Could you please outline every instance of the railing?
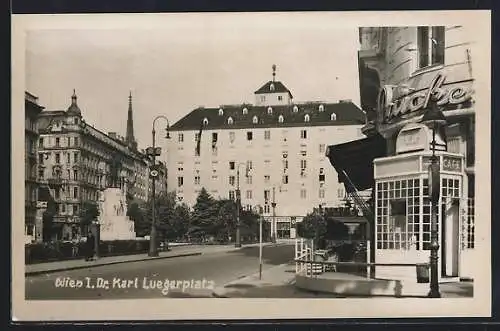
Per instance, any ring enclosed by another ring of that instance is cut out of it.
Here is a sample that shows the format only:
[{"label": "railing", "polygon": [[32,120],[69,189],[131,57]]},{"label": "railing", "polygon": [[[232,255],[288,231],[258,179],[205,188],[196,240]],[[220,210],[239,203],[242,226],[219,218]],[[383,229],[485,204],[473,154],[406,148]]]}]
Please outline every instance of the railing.
[{"label": "railing", "polygon": [[346,180],[347,181],[343,184],[347,184],[346,189],[348,196],[352,197],[355,203],[362,211],[365,218],[370,222],[374,220],[374,216],[371,208],[367,202],[360,196],[357,189],[350,179],[345,171],[343,171],[343,174]]}]

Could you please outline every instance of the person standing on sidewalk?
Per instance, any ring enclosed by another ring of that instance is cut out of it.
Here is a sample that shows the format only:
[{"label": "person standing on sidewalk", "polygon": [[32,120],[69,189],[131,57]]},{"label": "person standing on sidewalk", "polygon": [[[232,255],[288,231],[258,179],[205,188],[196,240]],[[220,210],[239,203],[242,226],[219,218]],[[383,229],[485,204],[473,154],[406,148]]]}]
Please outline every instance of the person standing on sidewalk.
[{"label": "person standing on sidewalk", "polygon": [[85,261],[90,261],[93,259],[94,255],[94,251],[95,239],[91,231],[88,234],[85,246]]}]

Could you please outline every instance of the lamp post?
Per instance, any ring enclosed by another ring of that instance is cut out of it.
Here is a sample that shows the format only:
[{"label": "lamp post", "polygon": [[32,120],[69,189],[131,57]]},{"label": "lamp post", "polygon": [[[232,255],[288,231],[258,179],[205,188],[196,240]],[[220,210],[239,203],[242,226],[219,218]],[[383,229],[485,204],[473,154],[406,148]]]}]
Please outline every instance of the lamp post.
[{"label": "lamp post", "polygon": [[431,272],[430,289],[427,297],[434,298],[440,298],[441,296],[439,289],[438,274],[438,253],[439,247],[438,237],[439,239],[437,219],[438,211],[438,207],[440,195],[440,171],[439,158],[435,155],[436,147],[436,130],[438,129],[438,125],[442,126],[446,124],[446,118],[435,102],[432,102],[423,117],[422,122],[432,127],[432,143],[431,141],[432,150],[431,163],[428,169],[429,192],[431,200],[431,222],[430,265]]},{"label": "lamp post", "polygon": [[[238,163],[237,170],[237,176],[236,181],[237,179],[236,200],[236,230],[235,247],[239,248],[239,247],[243,246],[241,244],[241,223],[240,216],[241,202],[240,181],[240,165],[244,165],[244,163]],[[246,176],[248,177],[248,168],[247,166]]]},{"label": "lamp post", "polygon": [[254,210],[259,216],[259,280],[263,279],[262,278],[262,248],[263,250],[262,243],[262,230],[263,223],[262,225],[263,220],[262,219],[262,215],[263,211],[261,206],[259,205],[257,205],[254,209]]},{"label": "lamp post", "polygon": [[275,192],[275,188],[273,185],[272,192],[272,204],[271,202],[272,210],[272,220],[273,224],[272,229],[273,229],[272,238],[272,242],[275,243],[277,239],[277,232],[276,213],[276,209]]},{"label": "lamp post", "polygon": [[146,152],[151,158],[151,165],[149,175],[152,181],[152,186],[151,190],[152,194],[151,203],[152,201],[152,220],[150,236],[150,246],[148,256],[153,257],[158,256],[158,252],[156,240],[157,239],[156,226],[156,184],[156,179],[159,174],[159,172],[156,166],[156,157],[161,155],[161,148],[156,147],[156,137],[155,124],[158,119],[162,119],[166,120],[167,124],[166,131],[167,129],[166,139],[170,139],[169,130],[169,121],[164,115],[160,115],[153,119],[152,130],[152,147],[147,148]]}]

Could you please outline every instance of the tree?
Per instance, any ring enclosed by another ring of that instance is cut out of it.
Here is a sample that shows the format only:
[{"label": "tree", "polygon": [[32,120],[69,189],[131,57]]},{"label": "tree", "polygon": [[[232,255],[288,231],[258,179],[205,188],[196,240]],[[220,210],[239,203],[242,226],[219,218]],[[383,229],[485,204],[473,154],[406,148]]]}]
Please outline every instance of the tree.
[{"label": "tree", "polygon": [[82,231],[85,231],[94,220],[95,222],[98,218],[100,213],[99,212],[98,206],[96,202],[87,200],[83,204],[80,213],[80,224]]},{"label": "tree", "polygon": [[197,198],[196,203],[193,208],[193,211],[191,219],[190,232],[193,235],[200,238],[213,234],[216,227],[218,211],[218,204],[214,198],[207,192],[205,188],[202,188]]},{"label": "tree", "polygon": [[217,201],[218,207],[218,212],[217,216],[216,223],[212,230],[215,232],[217,238],[221,241],[229,241],[229,237],[234,237],[234,233],[236,228],[236,221],[235,216],[236,208],[235,204],[232,200],[226,199],[222,199]]},{"label": "tree", "polygon": [[305,216],[301,223],[297,223],[297,233],[300,237],[308,239],[313,239],[316,247],[319,243],[325,236],[327,232],[327,224],[324,216],[316,211]]},{"label": "tree", "polygon": [[128,205],[127,215],[134,223],[135,232],[138,237],[142,237],[148,234],[149,234],[150,229],[148,229],[148,227],[144,211],[142,210],[138,202],[131,202],[129,206]]},{"label": "tree", "polygon": [[169,231],[171,238],[180,239],[184,238],[187,234],[190,220],[190,211],[188,206],[185,203],[176,205],[169,223],[170,227]]}]

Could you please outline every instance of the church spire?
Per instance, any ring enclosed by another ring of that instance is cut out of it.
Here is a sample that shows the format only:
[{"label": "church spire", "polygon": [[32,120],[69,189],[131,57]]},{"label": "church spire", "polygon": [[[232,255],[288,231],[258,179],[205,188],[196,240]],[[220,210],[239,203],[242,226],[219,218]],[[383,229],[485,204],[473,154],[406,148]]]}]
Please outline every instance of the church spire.
[{"label": "church spire", "polygon": [[133,119],[132,99],[132,95],[130,90],[129,98],[128,115],[127,121],[126,138],[126,143],[131,147],[135,149],[137,148],[137,144],[135,140],[134,134]]}]

